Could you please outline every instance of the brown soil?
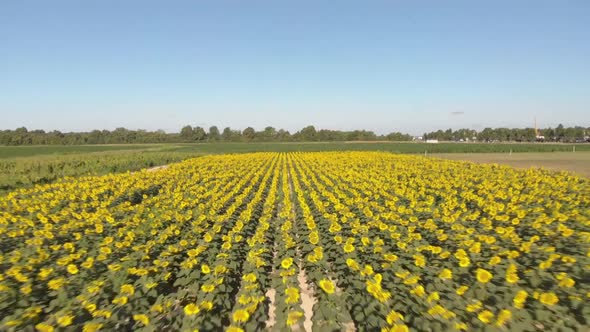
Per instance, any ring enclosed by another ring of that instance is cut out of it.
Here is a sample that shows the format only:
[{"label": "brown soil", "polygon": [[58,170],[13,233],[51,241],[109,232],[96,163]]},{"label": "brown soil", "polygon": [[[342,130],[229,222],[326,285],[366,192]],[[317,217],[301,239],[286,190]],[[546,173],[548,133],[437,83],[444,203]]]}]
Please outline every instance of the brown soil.
[{"label": "brown soil", "polygon": [[555,152],[533,153],[460,153],[438,154],[430,154],[427,156],[455,160],[463,160],[481,163],[493,163],[502,164],[518,168],[542,168],[557,171],[567,171],[579,176],[590,178],[590,152]]},{"label": "brown soil", "polygon": [[153,172],[166,169],[170,166],[168,165],[160,165],[162,166],[158,166],[147,169],[147,172]]}]

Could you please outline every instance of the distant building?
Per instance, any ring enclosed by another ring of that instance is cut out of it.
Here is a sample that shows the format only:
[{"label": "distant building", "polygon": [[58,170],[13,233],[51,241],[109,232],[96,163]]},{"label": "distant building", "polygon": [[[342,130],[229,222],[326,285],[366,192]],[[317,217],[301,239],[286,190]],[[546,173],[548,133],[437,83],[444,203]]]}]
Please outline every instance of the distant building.
[{"label": "distant building", "polygon": [[427,138],[426,143],[439,143],[438,139],[428,139]]}]

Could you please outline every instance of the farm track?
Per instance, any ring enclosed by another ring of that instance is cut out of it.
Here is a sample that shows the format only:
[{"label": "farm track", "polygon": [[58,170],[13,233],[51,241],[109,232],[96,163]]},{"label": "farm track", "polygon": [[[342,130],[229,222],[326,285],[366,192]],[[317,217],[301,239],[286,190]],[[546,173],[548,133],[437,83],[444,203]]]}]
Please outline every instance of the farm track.
[{"label": "farm track", "polygon": [[[317,301],[315,298],[313,289],[309,286],[306,272],[303,267],[303,263],[301,257],[301,252],[297,248],[296,253],[299,263],[298,262],[299,268],[297,276],[298,286],[301,291],[301,304],[304,314],[303,328],[305,332],[311,332],[313,325],[312,316],[313,318],[313,307]],[[293,201],[295,198],[293,184],[293,180],[291,177],[291,173],[286,173],[289,190],[289,195]],[[292,202],[290,206],[293,216],[296,216],[296,211],[295,204]],[[293,225],[297,228],[299,222],[297,218],[293,218]],[[300,242],[299,234],[296,234],[297,242]],[[293,166],[289,161],[288,169],[292,168]]]},{"label": "farm track", "polygon": [[145,327],[161,330],[252,330],[293,331],[354,330],[459,329],[479,330],[491,326],[517,330],[522,326],[567,327],[572,329],[588,325],[584,300],[590,292],[583,266],[590,266],[590,183],[586,179],[538,170],[522,170],[375,152],[334,152],[326,153],[264,153],[203,157],[146,172],[79,178],[10,193],[0,199],[0,235],[6,238],[0,245],[0,330],[73,326],[78,329],[134,330]]}]

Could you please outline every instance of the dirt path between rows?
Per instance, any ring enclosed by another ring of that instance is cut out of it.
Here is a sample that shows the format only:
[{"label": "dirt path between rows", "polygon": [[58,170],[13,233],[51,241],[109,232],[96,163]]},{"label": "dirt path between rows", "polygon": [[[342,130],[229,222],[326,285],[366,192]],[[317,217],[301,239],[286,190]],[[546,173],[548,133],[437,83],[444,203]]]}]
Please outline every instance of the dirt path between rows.
[{"label": "dirt path between rows", "polygon": [[[301,291],[300,293],[301,299],[301,307],[303,310],[305,319],[303,325],[305,332],[312,332],[313,320],[312,322],[313,312],[313,307],[316,302],[314,295],[314,291],[312,287],[310,287],[307,281],[307,276],[305,270],[301,267],[302,263],[300,261],[300,267],[297,280]],[[297,195],[293,195],[294,191],[291,176],[289,171],[287,168],[287,175],[289,186],[290,193],[292,197],[295,196],[295,200]],[[293,199],[292,201],[291,207],[292,211],[296,211],[295,202]],[[297,217],[293,222],[294,229],[296,229],[295,225],[297,224]],[[297,248],[297,255],[300,256],[299,248]],[[300,234],[295,234],[298,238]]]},{"label": "dirt path between rows", "polygon": [[[301,304],[301,308],[304,313],[303,331],[308,332],[312,332],[313,320],[312,322],[313,312],[313,307],[316,301],[313,288],[308,283],[306,273],[304,269],[300,267],[297,278],[298,284],[300,290]],[[276,323],[276,306],[275,302],[276,290],[272,287],[267,291],[266,295],[270,300],[268,315],[268,319],[266,322],[266,329],[272,331],[274,326]],[[288,170],[286,175],[288,180],[290,194],[293,194],[293,186],[291,180],[290,174]],[[293,200],[291,204],[291,209],[295,212],[295,204]],[[276,258],[277,254],[276,248],[273,254],[273,262]],[[295,327],[297,328],[290,327],[295,331],[301,331],[301,327]],[[294,227],[296,225],[297,219],[291,220]],[[297,248],[297,256],[300,256],[299,250]]]},{"label": "dirt path between rows", "polygon": [[160,165],[162,166],[157,166],[147,169],[147,172],[153,172],[166,169],[170,166],[168,165]]}]

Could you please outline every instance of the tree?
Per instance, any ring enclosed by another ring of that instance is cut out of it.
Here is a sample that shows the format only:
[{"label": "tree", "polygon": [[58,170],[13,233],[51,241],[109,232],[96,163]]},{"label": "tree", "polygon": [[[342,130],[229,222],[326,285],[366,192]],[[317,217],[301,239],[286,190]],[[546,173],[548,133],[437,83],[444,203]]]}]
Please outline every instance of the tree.
[{"label": "tree", "polygon": [[193,128],[189,125],[185,126],[181,129],[180,135],[183,140],[190,141],[194,140],[194,133]]},{"label": "tree", "polygon": [[377,138],[373,131],[360,130],[354,130],[356,131],[348,132],[347,136],[347,140],[354,141],[369,141],[374,140]]},{"label": "tree", "polygon": [[94,130],[87,136],[89,136],[87,142],[90,144],[101,144],[105,143],[102,131],[98,130]]},{"label": "tree", "polygon": [[130,143],[130,140],[128,140],[129,130],[123,127],[118,127],[111,133],[114,141],[116,142],[114,143]]},{"label": "tree", "polygon": [[386,135],[385,138],[386,139],[390,141],[408,141],[412,140],[412,137],[410,135],[399,133],[401,132],[393,132]]},{"label": "tree", "polygon": [[536,133],[534,128],[526,128],[522,130],[522,139],[523,141],[527,141],[534,142],[536,139]]},{"label": "tree", "polygon": [[220,139],[220,134],[219,130],[217,126],[211,126],[209,129],[209,139],[213,141],[216,141]]},{"label": "tree", "polygon": [[565,130],[563,125],[561,124],[560,124],[555,128],[555,132],[556,140],[559,141],[563,141],[565,138]]},{"label": "tree", "polygon": [[230,141],[232,138],[232,131],[230,127],[225,127],[227,128],[224,128],[222,135],[221,134],[223,140],[228,141]]},{"label": "tree", "polygon": [[256,133],[255,129],[251,127],[246,127],[248,128],[244,129],[242,134],[245,139],[249,141],[251,141],[255,138],[256,134]]},{"label": "tree", "polygon": [[290,141],[291,139],[291,134],[287,131],[283,129],[280,129],[277,133],[277,140],[282,141]]},{"label": "tree", "polygon": [[25,127],[20,127],[14,130],[16,131],[13,131],[17,134],[24,134],[28,133],[28,129]]},{"label": "tree", "polygon": [[26,127],[20,127],[15,130],[13,135],[12,136],[11,145],[23,145],[30,144],[28,141],[28,131]]},{"label": "tree", "polygon": [[545,137],[546,140],[551,140],[551,141],[555,140],[555,130],[552,128],[545,128],[547,129],[542,129],[540,130],[540,134]]},{"label": "tree", "polygon": [[309,125],[300,130],[300,139],[304,141],[315,141],[316,139],[317,132],[314,126],[313,125]]},{"label": "tree", "polygon": [[[38,129],[32,130],[22,127],[12,130],[0,130],[0,145],[39,145],[48,144],[53,145],[94,144],[188,142],[199,142],[224,140],[230,142],[249,141],[325,141],[368,140],[383,139],[396,141],[411,140],[411,136],[397,132],[378,136],[371,131],[363,130],[344,131],[324,129],[316,130],[314,126],[308,126],[292,135],[286,130],[268,126],[258,133],[251,127],[246,128],[243,132],[226,127],[221,135],[216,126],[211,126],[208,132],[200,127],[183,126],[179,133],[167,133],[161,130],[154,131],[140,130],[130,130],[121,127],[112,131],[106,130],[94,130],[90,132],[70,132],[64,133],[57,131],[46,132]],[[475,139],[481,141],[528,141],[532,142],[536,140],[534,128],[486,128],[480,132],[466,128],[454,130],[450,129],[424,133],[424,139],[431,139],[465,141]],[[577,142],[590,141],[590,128],[578,126],[572,127],[566,127],[561,124],[555,128],[540,129],[540,134],[544,136],[546,141]]]},{"label": "tree", "polygon": [[267,126],[262,133],[263,139],[263,140],[267,141],[271,141],[275,140],[276,136],[277,136],[277,132],[275,128],[271,126]]},{"label": "tree", "polygon": [[483,131],[479,133],[478,138],[479,140],[486,141],[486,142],[489,141],[493,140],[493,129],[488,127],[486,127]]},{"label": "tree", "polygon": [[207,138],[207,134],[203,128],[199,126],[198,126],[193,129],[194,133],[194,139],[197,141],[203,141]]}]

